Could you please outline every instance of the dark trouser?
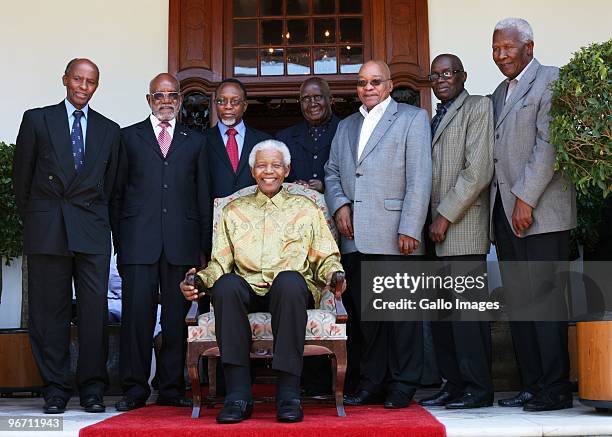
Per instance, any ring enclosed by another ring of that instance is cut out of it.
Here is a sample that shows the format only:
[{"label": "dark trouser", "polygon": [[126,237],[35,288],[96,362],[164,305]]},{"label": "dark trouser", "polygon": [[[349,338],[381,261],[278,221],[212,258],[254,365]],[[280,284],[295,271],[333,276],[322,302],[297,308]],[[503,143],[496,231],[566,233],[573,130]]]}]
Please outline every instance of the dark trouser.
[{"label": "dark trouser", "polygon": [[[468,392],[479,396],[492,395],[493,391],[491,376],[491,342],[490,323],[486,321],[438,321],[431,324],[437,363],[441,373],[446,381],[445,389],[452,393],[459,394]],[[436,258],[440,261],[458,262],[467,261],[482,263],[481,273],[486,271],[486,255],[465,255]]]},{"label": "dark trouser", "polygon": [[[249,367],[252,335],[248,314],[254,312],[270,312],[272,320],[273,346],[272,368],[299,377],[302,371],[303,354],[307,319],[307,308],[312,300],[312,296],[302,275],[294,271],[284,271],[277,275],[265,297],[256,295],[245,279],[233,273],[226,274],[217,280],[212,289],[212,302],[215,313],[215,330],[223,365]],[[230,391],[233,384],[226,371],[227,396],[232,397]]]},{"label": "dark trouser", "polygon": [[[542,390],[550,390],[559,392],[572,390],[569,381],[569,363],[567,321],[511,321],[510,326],[517,360],[523,383],[523,388],[535,393]],[[555,232],[532,235],[521,238],[516,237],[504,213],[503,206],[498,194],[495,202],[493,218],[497,253],[499,261],[567,261],[569,257],[569,231]],[[525,287],[529,282],[529,275],[548,280],[552,283],[558,283],[554,278],[542,278],[542,270],[532,271],[530,266],[521,267],[526,271],[517,272],[515,268],[506,268],[502,262],[500,268],[505,294]],[[563,289],[559,291],[559,299],[563,300]]]},{"label": "dark trouser", "polygon": [[120,372],[124,394],[133,399],[147,399],[150,394],[148,381],[150,374],[154,329],[159,295],[161,292],[161,325],[163,340],[157,364],[157,373],[160,396],[171,398],[185,395],[184,373],[187,331],[184,319],[190,304],[184,298],[180,290],[179,285],[190,266],[178,266],[169,264],[163,251],[159,261],[153,264],[143,265],[125,264],[121,266],[122,286],[122,316],[120,344]]},{"label": "dark trouser", "polygon": [[[423,337],[422,322],[407,321],[403,322],[360,322],[361,334],[361,351],[359,388],[375,393],[385,390],[395,390],[409,393],[419,387],[423,364]],[[396,261],[409,262],[423,259],[418,256],[371,255],[359,253],[354,253],[344,256],[352,310],[348,321],[361,311],[361,262],[374,261]],[[354,355],[349,355],[349,359],[354,359]]]},{"label": "dark trouser", "polygon": [[68,401],[72,388],[70,377],[70,327],[73,277],[77,300],[77,315],[79,350],[76,374],[77,386],[81,399],[89,395],[102,395],[108,384],[106,365],[108,346],[107,326],[108,322],[107,289],[109,270],[109,256],[78,253],[73,256],[28,255],[29,329],[33,354],[44,383],[43,394],[46,400],[56,396]]}]

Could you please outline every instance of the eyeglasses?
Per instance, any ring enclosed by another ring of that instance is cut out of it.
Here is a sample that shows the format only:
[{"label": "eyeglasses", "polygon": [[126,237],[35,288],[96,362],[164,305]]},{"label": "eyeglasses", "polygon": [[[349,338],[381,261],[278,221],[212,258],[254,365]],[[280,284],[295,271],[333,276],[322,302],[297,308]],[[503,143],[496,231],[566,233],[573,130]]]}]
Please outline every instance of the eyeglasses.
[{"label": "eyeglasses", "polygon": [[180,94],[179,92],[157,92],[150,94],[154,101],[161,101],[167,99],[169,99],[173,101],[178,101]]},{"label": "eyeglasses", "polygon": [[367,80],[358,80],[357,83],[357,87],[365,87],[369,84],[368,83],[375,87],[379,86],[383,83],[390,80],[391,79],[373,79],[369,81]]},{"label": "eyeglasses", "polygon": [[314,102],[315,103],[320,103],[324,101],[324,96],[322,95],[307,95],[299,98],[299,101],[302,103],[310,104]]},{"label": "eyeglasses", "polygon": [[434,82],[441,78],[445,80],[451,79],[456,73],[464,72],[465,71],[459,69],[457,70],[447,70],[439,74],[436,73],[428,75],[428,80],[432,82]]},{"label": "eyeglasses", "polygon": [[222,98],[218,98],[214,100],[215,105],[225,106],[229,103],[232,107],[236,107],[242,104],[245,101],[242,99],[232,99],[228,101],[227,99]]}]

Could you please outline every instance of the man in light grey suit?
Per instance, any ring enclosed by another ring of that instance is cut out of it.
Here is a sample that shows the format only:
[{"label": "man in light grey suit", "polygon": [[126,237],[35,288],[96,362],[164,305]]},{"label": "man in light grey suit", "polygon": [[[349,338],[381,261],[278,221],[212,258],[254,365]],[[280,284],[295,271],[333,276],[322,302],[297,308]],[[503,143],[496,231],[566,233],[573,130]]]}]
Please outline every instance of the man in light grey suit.
[{"label": "man in light grey suit", "polygon": [[[467,76],[460,58],[451,54],[441,54],[433,60],[429,77],[435,95],[441,102],[432,121],[432,178],[431,211],[432,224],[429,228],[429,236],[435,247],[431,252],[431,258],[444,265],[445,271],[451,274],[465,274],[464,269],[469,269],[469,275],[483,275],[486,270],[486,255],[489,250],[489,186],[493,173],[493,108],[490,99],[483,96],[470,95],[464,87]],[[442,390],[432,396],[418,401],[421,406],[444,406],[449,409],[464,409],[491,406],[493,401],[493,389],[491,377],[491,339],[489,322],[476,320],[435,321],[431,325],[438,367],[446,382]]]},{"label": "man in light grey suit", "polygon": [[[575,191],[570,181],[554,170],[555,151],[550,142],[549,128],[551,99],[550,83],[558,78],[558,68],[541,65],[533,56],[533,32],[526,20],[511,18],[500,21],[496,26],[493,35],[493,60],[507,79],[498,86],[492,96],[495,115],[494,179],[491,185],[490,201],[492,205],[492,231],[498,255],[506,299],[513,299],[517,292],[533,285],[529,278],[551,282],[550,293],[557,296],[558,304],[564,302],[564,283],[556,278],[552,268],[542,269],[541,264],[533,261],[567,261],[569,257],[569,230],[576,225]],[[537,315],[530,321],[511,321],[511,329],[517,359],[523,383],[523,390],[515,397],[498,401],[501,406],[522,406],[527,411],[546,411],[572,407],[572,397],[569,375],[567,322],[540,322]],[[529,261],[517,268],[502,261]]]},{"label": "man in light grey suit", "polygon": [[[361,305],[360,271],[361,261],[386,261],[415,259],[424,253],[422,232],[427,213],[431,184],[430,131],[427,112],[409,105],[398,103],[390,97],[393,84],[388,66],[383,61],[368,61],[359,70],[357,93],[363,104],[358,112],[341,121],[332,143],[329,160],[325,169],[326,200],[341,234],[341,247],[350,289],[350,320],[359,321]],[[402,408],[408,406],[419,383],[423,360],[421,322],[362,322],[360,326],[363,339],[362,345],[359,386],[356,395],[346,397],[345,403],[352,406],[384,401],[385,408]]]}]

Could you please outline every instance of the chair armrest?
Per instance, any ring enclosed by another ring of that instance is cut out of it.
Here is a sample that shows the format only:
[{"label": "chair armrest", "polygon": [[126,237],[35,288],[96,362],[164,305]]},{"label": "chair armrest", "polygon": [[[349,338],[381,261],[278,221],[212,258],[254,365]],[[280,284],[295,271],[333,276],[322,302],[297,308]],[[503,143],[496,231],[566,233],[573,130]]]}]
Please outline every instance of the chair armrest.
[{"label": "chair armrest", "polygon": [[197,320],[198,316],[198,305],[197,301],[193,301],[191,306],[185,318],[185,323],[189,326],[196,326],[198,322]]},{"label": "chair armrest", "polygon": [[[343,304],[341,297],[340,299],[334,299],[336,311],[336,324],[343,324],[347,323],[348,315],[346,309]],[[333,281],[336,293],[341,292],[345,282],[345,278],[344,273],[338,272],[334,274]]]}]

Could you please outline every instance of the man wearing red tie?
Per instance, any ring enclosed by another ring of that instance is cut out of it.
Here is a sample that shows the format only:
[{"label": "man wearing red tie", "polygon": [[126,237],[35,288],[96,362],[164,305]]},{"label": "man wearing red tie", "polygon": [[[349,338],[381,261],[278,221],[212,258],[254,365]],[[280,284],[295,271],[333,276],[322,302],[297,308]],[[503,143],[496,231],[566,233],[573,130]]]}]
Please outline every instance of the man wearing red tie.
[{"label": "man wearing red tie", "polygon": [[188,308],[179,289],[179,284],[190,267],[205,265],[205,254],[210,251],[210,197],[208,185],[208,167],[205,161],[203,136],[178,124],[176,118],[182,102],[178,81],[171,74],[161,73],[150,82],[150,90],[146,97],[152,113],[144,120],[122,130],[116,194],[113,199],[113,233],[119,269],[123,281],[120,368],[124,397],[115,405],[118,411],[127,411],[144,406],[150,392],[148,381],[150,371],[153,333],[159,294],[161,298],[161,322],[163,339],[157,369],[159,384],[158,405],[191,406],[191,400],[183,396],[185,391],[183,372],[186,348],[186,331],[184,320]]}]

